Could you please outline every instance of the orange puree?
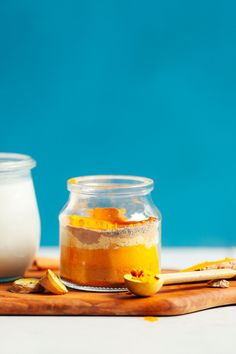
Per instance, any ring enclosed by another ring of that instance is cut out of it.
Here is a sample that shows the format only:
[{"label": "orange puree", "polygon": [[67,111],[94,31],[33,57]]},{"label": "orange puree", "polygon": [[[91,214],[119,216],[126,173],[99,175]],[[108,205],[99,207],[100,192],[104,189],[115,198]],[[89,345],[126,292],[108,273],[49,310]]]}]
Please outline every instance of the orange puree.
[{"label": "orange puree", "polygon": [[[91,229],[104,230],[109,230],[123,227],[127,226],[131,226],[140,225],[146,222],[148,220],[140,221],[128,221],[124,214],[126,209],[108,208],[96,208],[91,210],[88,208],[87,212],[90,216],[85,216],[71,215],[67,217],[67,221],[68,225],[75,227],[83,227]],[[156,217],[149,217],[148,221],[149,220],[156,220]]]},{"label": "orange puree", "polygon": [[144,245],[139,245],[135,246],[122,247],[115,249],[96,249],[94,250],[80,249],[73,247],[69,247],[61,246],[61,273],[62,277],[73,282],[78,283],[81,285],[98,286],[107,287],[105,286],[119,287],[124,285],[123,277],[135,264],[141,268],[150,269],[157,273],[159,269],[157,254],[157,247],[153,246],[147,249]]},{"label": "orange puree", "polygon": [[141,221],[128,221],[124,214],[126,210],[121,210],[114,208],[97,208],[86,212],[90,215],[88,216],[79,216],[73,215],[65,217],[65,222],[61,224],[61,256],[60,275],[66,280],[82,286],[107,287],[124,287],[124,283],[123,276],[134,268],[144,269],[155,273],[159,273],[159,261],[157,245],[157,221],[154,217]]}]

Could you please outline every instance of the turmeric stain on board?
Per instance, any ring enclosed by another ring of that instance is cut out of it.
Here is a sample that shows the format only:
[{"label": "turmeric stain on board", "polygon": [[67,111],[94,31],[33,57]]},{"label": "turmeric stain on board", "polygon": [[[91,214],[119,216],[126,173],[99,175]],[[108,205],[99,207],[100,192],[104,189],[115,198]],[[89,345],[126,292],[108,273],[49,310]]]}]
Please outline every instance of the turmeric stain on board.
[{"label": "turmeric stain on board", "polygon": [[160,319],[158,317],[150,316],[145,316],[144,319],[145,321],[152,322],[156,322]]}]

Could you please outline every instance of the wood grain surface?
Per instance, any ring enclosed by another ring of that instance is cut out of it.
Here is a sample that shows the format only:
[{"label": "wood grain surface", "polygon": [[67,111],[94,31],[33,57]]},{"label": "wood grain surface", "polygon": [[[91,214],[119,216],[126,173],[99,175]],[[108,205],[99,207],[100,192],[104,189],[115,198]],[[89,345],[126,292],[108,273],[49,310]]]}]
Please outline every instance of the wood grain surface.
[{"label": "wood grain surface", "polygon": [[[161,316],[180,315],[220,306],[236,304],[236,281],[230,281],[230,287],[225,289],[213,288],[208,288],[205,283],[201,283],[164,286],[158,294],[152,297],[146,298],[139,298],[129,293],[96,293],[70,290],[68,294],[64,295],[34,294],[20,294],[12,293],[8,291],[10,283],[0,284],[0,315],[67,315],[122,316]],[[32,277],[39,277],[43,275],[43,271],[32,271],[25,275]]]}]

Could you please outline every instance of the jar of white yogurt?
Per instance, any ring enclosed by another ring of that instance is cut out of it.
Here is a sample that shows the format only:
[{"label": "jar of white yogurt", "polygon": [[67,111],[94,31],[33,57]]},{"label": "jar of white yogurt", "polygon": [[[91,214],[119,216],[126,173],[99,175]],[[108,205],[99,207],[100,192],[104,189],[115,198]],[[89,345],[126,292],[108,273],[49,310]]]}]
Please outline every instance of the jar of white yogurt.
[{"label": "jar of white yogurt", "polygon": [[31,173],[31,169],[37,164],[30,156],[10,153],[0,153],[0,282],[10,281],[22,276],[27,268],[32,262],[39,245],[40,235],[40,221],[37,203]]}]

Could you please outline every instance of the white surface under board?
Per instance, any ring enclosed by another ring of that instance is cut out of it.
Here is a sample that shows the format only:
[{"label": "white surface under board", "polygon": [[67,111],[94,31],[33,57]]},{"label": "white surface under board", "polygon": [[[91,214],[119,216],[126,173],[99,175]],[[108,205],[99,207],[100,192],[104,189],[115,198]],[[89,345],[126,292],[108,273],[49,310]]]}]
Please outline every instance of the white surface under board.
[{"label": "white surface under board", "polygon": [[[66,316],[62,317],[10,316],[0,316],[0,354],[71,354],[75,353],[82,354],[118,354],[122,353],[141,354],[155,353],[160,354],[219,354],[236,353],[235,339],[236,327],[236,306],[227,306],[229,307],[218,308],[182,316],[168,317],[160,317],[157,322],[147,322],[141,317],[74,317]],[[236,257],[236,248],[230,248],[224,249],[188,248],[163,249],[162,258],[163,267],[176,268],[182,268],[197,262],[212,259],[228,257]],[[40,249],[40,255],[56,256],[59,252],[57,248]]]}]

